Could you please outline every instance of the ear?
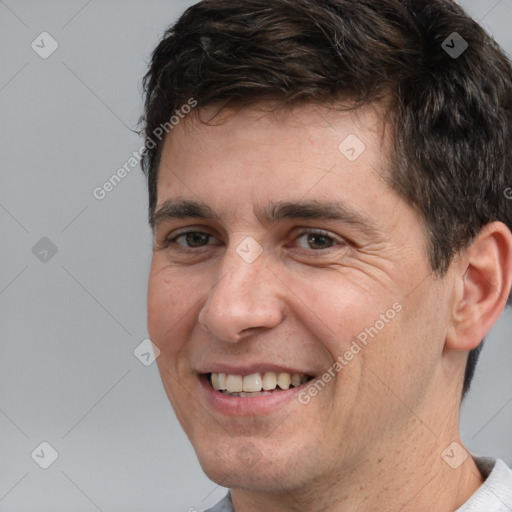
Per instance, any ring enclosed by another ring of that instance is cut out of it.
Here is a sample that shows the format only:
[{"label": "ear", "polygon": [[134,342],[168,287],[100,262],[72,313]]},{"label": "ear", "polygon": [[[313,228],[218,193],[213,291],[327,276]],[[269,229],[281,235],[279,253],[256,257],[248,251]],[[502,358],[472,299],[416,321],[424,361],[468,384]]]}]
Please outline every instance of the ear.
[{"label": "ear", "polygon": [[453,306],[452,324],[447,335],[445,347],[454,350],[468,351],[476,347],[488,333],[501,314],[506,304],[512,285],[512,234],[505,224],[501,222],[493,222],[483,227],[480,233],[457,261],[455,273],[456,285],[455,302]]}]

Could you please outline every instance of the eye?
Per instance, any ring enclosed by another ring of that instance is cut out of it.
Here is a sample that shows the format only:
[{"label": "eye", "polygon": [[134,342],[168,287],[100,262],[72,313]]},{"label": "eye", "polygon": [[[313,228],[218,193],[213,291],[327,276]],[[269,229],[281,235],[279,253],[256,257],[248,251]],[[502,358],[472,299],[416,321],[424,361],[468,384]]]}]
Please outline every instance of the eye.
[{"label": "eye", "polygon": [[333,237],[326,233],[321,231],[306,231],[301,233],[296,237],[295,241],[297,246],[303,249],[308,249],[317,250],[328,249],[334,246],[337,242]]},{"label": "eye", "polygon": [[[183,232],[177,235],[166,240],[166,245],[176,244],[182,247],[191,249],[203,247],[209,245],[218,245],[218,242],[211,234],[203,232],[197,231],[189,231],[187,232]],[[213,240],[215,243],[211,243]]]}]

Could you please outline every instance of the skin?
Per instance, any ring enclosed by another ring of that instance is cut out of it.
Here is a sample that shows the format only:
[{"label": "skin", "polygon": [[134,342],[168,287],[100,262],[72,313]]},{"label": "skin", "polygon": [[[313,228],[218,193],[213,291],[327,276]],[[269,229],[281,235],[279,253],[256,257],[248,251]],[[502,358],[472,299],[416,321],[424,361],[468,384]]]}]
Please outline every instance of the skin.
[{"label": "skin", "polygon": [[[278,511],[454,511],[473,494],[483,481],[471,457],[454,470],[440,455],[453,441],[461,444],[458,422],[462,381],[468,350],[477,345],[501,313],[511,284],[512,236],[503,223],[490,224],[465,252],[457,256],[444,277],[433,273],[427,258],[425,228],[417,213],[385,183],[389,134],[376,106],[349,112],[333,111],[321,106],[305,105],[272,113],[262,106],[220,113],[209,126],[193,115],[180,123],[165,140],[159,172],[157,212],[165,201],[183,199],[206,203],[218,219],[156,217],[154,251],[148,290],[148,325],[151,338],[161,351],[158,364],[165,390],[207,476],[231,490],[235,512]],[[233,417],[212,408],[201,387],[197,371],[214,361],[236,366],[267,362],[291,366],[319,378],[344,354],[357,336],[398,303],[402,309],[305,405],[295,398],[273,412]],[[306,201],[340,203],[363,215],[367,227],[344,220],[287,218],[271,223],[263,214],[270,203]],[[352,163],[337,148],[350,133],[358,136],[367,149]],[[248,235],[258,242],[263,251],[253,263],[246,263],[235,250]],[[184,230],[206,233],[197,247],[188,247],[186,236],[165,244]],[[310,238],[305,229],[328,236]],[[202,110],[201,118],[209,118],[214,111]]]}]

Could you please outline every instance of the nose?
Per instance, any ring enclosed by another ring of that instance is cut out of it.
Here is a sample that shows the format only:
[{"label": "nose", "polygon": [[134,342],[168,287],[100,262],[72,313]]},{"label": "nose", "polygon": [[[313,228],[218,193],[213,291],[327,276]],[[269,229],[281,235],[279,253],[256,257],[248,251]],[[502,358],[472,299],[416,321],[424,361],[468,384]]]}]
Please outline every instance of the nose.
[{"label": "nose", "polygon": [[198,320],[201,326],[218,339],[229,342],[235,343],[254,333],[258,329],[269,329],[277,326],[283,321],[285,310],[279,286],[280,282],[274,273],[267,268],[267,263],[263,253],[256,261],[251,263],[245,262],[234,250],[232,254],[226,255],[221,278],[211,290],[199,314]]}]

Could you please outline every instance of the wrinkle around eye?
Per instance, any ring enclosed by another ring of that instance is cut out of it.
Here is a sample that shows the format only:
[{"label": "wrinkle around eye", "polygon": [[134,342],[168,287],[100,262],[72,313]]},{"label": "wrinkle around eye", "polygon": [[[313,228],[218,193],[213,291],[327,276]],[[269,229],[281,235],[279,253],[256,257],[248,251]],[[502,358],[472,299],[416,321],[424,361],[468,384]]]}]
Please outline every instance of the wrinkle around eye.
[{"label": "wrinkle around eye", "polygon": [[[376,284],[389,292],[396,292],[397,284],[397,275],[402,274],[397,268],[399,261],[391,251],[385,251],[386,243],[379,243],[377,247],[373,246],[351,252],[343,262],[336,262],[330,266],[335,271],[337,270],[344,273],[347,279],[355,285],[361,287],[373,296]],[[403,295],[407,295],[414,286],[402,282]],[[418,279],[419,283],[426,276],[420,275]]]}]

